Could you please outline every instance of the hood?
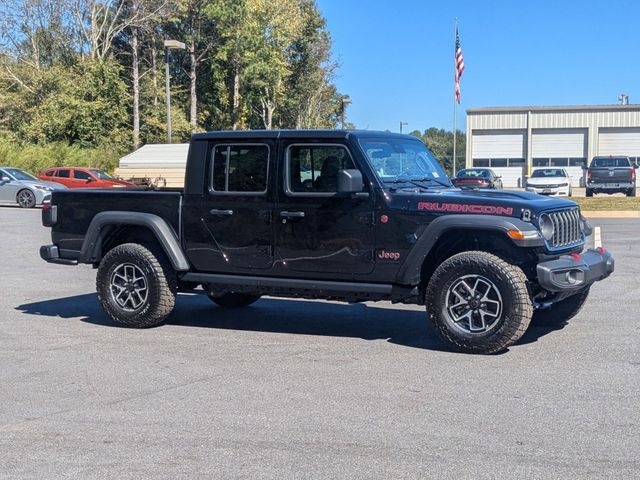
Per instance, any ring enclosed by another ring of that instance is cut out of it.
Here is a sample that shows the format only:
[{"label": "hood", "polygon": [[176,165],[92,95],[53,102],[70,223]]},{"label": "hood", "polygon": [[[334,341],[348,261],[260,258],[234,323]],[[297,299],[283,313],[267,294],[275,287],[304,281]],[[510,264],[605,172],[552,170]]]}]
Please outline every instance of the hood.
[{"label": "hood", "polygon": [[453,188],[432,191],[423,193],[395,191],[391,201],[393,206],[425,213],[448,214],[477,214],[507,216],[521,218],[524,210],[529,210],[533,216],[544,211],[576,207],[576,203],[569,200],[544,196],[529,192],[504,190],[464,190]]},{"label": "hood", "polygon": [[531,177],[527,179],[527,185],[555,185],[563,183],[569,183],[570,179],[566,177],[559,177],[553,176],[555,177]]},{"label": "hood", "polygon": [[39,180],[35,181],[30,181],[32,180],[26,181],[24,180],[19,182],[23,184],[23,185],[28,186],[44,186],[48,187],[52,190],[64,190],[68,188],[61,184],[55,182]]}]

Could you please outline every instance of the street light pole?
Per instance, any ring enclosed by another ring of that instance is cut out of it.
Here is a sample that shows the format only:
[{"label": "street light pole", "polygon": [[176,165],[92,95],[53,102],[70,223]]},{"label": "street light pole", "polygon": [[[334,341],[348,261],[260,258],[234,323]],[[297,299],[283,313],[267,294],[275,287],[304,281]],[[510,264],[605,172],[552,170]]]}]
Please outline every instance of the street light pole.
[{"label": "street light pole", "polygon": [[341,100],[341,128],[344,129],[345,127],[345,117],[346,105],[351,104],[352,100],[348,97],[342,97]]},{"label": "street light pole", "polygon": [[402,135],[403,131],[403,126],[407,126],[408,124],[408,122],[404,121],[400,121],[400,132]]},{"label": "street light pole", "polygon": [[174,40],[165,40],[164,43],[165,69],[165,86],[167,125],[167,140],[170,145],[172,142],[172,134],[170,102],[170,80],[169,57],[169,49],[185,49],[186,45],[182,42]]}]

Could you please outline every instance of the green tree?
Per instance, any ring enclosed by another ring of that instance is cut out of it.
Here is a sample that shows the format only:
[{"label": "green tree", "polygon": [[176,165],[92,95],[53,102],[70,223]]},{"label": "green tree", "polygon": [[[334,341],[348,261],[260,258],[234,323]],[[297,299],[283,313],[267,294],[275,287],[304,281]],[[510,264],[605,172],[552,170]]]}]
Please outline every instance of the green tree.
[{"label": "green tree", "polygon": [[[421,133],[417,130],[410,133],[421,139],[438,160],[449,175],[453,175],[453,132],[432,127]],[[466,147],[466,137],[465,133],[458,130],[456,137],[456,144],[457,170],[464,167]]]}]

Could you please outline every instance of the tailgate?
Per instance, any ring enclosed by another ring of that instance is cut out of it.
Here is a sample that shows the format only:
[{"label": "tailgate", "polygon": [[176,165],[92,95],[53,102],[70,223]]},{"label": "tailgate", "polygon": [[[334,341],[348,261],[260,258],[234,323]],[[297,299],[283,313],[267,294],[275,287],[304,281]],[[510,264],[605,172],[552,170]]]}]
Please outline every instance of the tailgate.
[{"label": "tailgate", "polygon": [[596,168],[592,169],[592,181],[600,183],[605,183],[632,182],[632,171],[630,167],[604,167],[602,168]]}]

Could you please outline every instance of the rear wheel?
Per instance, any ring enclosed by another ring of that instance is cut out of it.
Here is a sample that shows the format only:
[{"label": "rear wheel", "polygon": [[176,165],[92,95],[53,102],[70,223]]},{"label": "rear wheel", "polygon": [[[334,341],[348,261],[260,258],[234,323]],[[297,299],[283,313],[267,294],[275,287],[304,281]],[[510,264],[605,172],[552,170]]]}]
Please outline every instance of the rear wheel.
[{"label": "rear wheel", "polygon": [[529,324],[533,310],[526,283],[526,277],[520,268],[509,264],[495,255],[478,251],[460,253],[446,260],[437,268],[428,284],[426,295],[426,306],[428,317],[438,335],[453,349],[461,352],[489,354],[502,351],[515,343],[525,332]]},{"label": "rear wheel", "polygon": [[588,188],[586,190],[586,197],[593,197],[593,190],[592,190]]},{"label": "rear wheel", "polygon": [[97,274],[97,288],[98,298],[104,310],[114,323],[123,326],[141,328],[151,327],[163,323],[174,308],[177,290],[175,273],[161,251],[156,252],[140,244],[129,243],[117,246],[108,252],[101,261]]},{"label": "rear wheel", "polygon": [[626,195],[630,197],[636,197],[636,188],[632,188],[628,190]]},{"label": "rear wheel", "polygon": [[233,292],[229,292],[222,295],[214,296],[210,294],[208,295],[209,299],[218,305],[225,308],[239,308],[247,306],[256,302],[260,297],[260,295],[250,295],[241,293]]},{"label": "rear wheel", "polygon": [[559,324],[572,318],[578,314],[584,305],[589,295],[589,287],[586,290],[551,305],[549,308],[537,310],[533,313],[532,324],[549,326]]},{"label": "rear wheel", "polygon": [[21,208],[31,208],[35,207],[36,203],[36,199],[34,193],[27,189],[19,191],[17,195],[16,200],[18,204]]}]

